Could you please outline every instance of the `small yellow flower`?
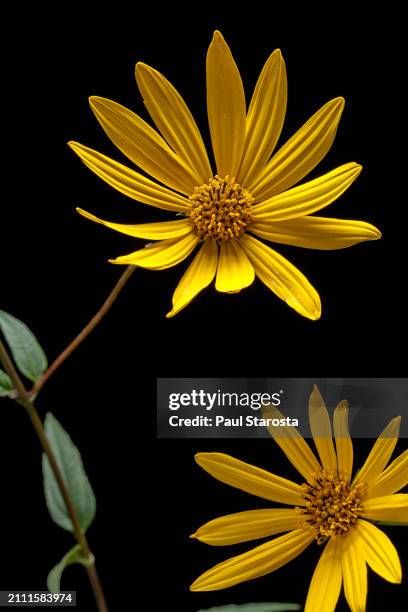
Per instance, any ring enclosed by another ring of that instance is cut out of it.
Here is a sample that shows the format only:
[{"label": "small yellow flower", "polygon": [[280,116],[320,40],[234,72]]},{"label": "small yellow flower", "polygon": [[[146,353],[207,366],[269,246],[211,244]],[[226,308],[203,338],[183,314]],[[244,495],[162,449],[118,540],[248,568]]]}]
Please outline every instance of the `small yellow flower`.
[{"label": "small yellow flower", "polygon": [[133,112],[110,100],[98,97],[90,97],[91,108],[111,141],[134,163],[155,180],[150,179],[94,150],[75,142],[69,143],[87,167],[118,191],[142,203],[178,213],[185,219],[134,225],[106,222],[78,208],[85,217],[128,235],[156,241],[137,251],[117,258],[112,263],[131,265],[157,270],[168,268],[182,262],[201,243],[200,249],[181,279],[173,295],[173,307],[167,316],[175,316],[215,279],[215,287],[219,292],[235,293],[250,285],[256,276],[279,297],[303,316],[315,320],[322,314],[319,295],[300,271],[278,253],[252,235],[274,242],[315,249],[341,249],[362,241],[379,239],[381,234],[375,227],[365,222],[311,216],[338,198],[359,175],[362,166],[353,162],[345,164],[311,181],[294,187],[320,162],[332,145],[344,105],[344,98],[333,99],[321,108],[272,156],[280,135],[286,110],[287,88],[285,65],[279,49],[273,52],[261,72],[247,112],[241,78],[229,48],[221,34],[216,31],[207,53],[207,109],[216,169],[214,174],[197,125],[181,96],[162,74],[141,62],[136,65],[136,80],[146,106],[160,134]]},{"label": "small yellow flower", "polygon": [[[270,536],[283,532],[287,533],[217,565],[199,577],[191,586],[192,591],[208,591],[221,589],[268,574],[282,566],[297,556],[314,541],[324,547],[311,582],[304,612],[334,611],[343,584],[348,604],[353,612],[363,612],[366,607],[367,585],[367,564],[378,574],[392,583],[401,583],[401,567],[397,551],[387,536],[370,521],[408,524],[408,494],[395,494],[408,484],[408,449],[387,466],[398,439],[400,417],[393,418],[380,435],[362,467],[352,479],[353,461],[353,447],[348,428],[348,402],[342,401],[334,411],[333,425],[335,445],[332,438],[332,429],[328,411],[316,386],[310,396],[309,413],[311,431],[320,461],[296,429],[289,426],[270,427],[269,431],[289,460],[305,479],[304,484],[300,485],[222,453],[198,453],[195,460],[207,472],[220,481],[261,498],[295,507],[246,511],[218,518],[203,525],[192,537],[208,544],[219,546],[239,543]],[[277,408],[270,407],[265,412],[265,418],[283,418]]]}]

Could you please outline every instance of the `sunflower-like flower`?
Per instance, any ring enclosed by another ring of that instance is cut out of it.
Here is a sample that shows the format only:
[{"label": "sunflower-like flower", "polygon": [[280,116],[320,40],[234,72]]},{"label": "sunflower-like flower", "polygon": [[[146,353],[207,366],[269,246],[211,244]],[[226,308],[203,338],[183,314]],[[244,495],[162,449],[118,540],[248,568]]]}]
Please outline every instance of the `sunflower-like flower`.
[{"label": "sunflower-like flower", "polygon": [[170,82],[156,70],[142,63],[136,64],[136,80],[146,106],[161,135],[137,115],[113,101],[99,97],[90,97],[91,108],[111,141],[134,163],[155,181],[94,150],[75,142],[69,144],[85,165],[111,186],[134,200],[179,214],[186,219],[134,225],[106,222],[78,208],[85,217],[128,235],[153,241],[137,251],[110,261],[117,264],[133,265],[155,270],[165,269],[182,262],[200,244],[199,251],[183,275],[173,295],[173,306],[167,317],[174,316],[215,279],[215,287],[219,292],[235,293],[250,285],[256,276],[280,298],[302,315],[310,319],[318,319],[322,313],[319,295],[301,272],[282,256],[254,236],[268,241],[314,249],[341,249],[362,241],[378,239],[381,232],[366,222],[311,216],[338,198],[359,175],[362,166],[353,162],[345,164],[311,181],[294,187],[320,162],[332,145],[344,104],[344,98],[335,98],[321,108],[272,156],[282,129],[286,109],[287,89],[285,65],[279,49],[272,53],[261,72],[247,112],[243,84],[230,50],[221,34],[216,31],[207,53],[207,109],[216,169],[214,174],[197,125],[182,98]]},{"label": "sunflower-like flower", "polygon": [[[387,466],[398,439],[400,416],[392,419],[377,440],[362,467],[353,478],[353,447],[348,428],[348,407],[346,401],[342,401],[333,412],[334,445],[330,417],[319,391],[315,386],[310,398],[309,409],[310,426],[319,459],[296,429],[290,426],[270,426],[269,431],[289,460],[306,481],[301,485],[221,453],[198,453],[195,460],[204,470],[222,482],[264,499],[295,507],[257,510],[236,513],[213,520],[202,526],[192,537],[211,545],[220,546],[244,542],[287,532],[249,551],[222,562],[200,576],[191,586],[192,591],[207,591],[223,589],[264,575],[274,571],[296,557],[314,541],[324,547],[311,582],[304,612],[334,611],[343,584],[347,602],[353,612],[363,612],[366,607],[367,585],[367,564],[378,574],[392,583],[401,583],[401,567],[397,551],[387,536],[373,522],[408,524],[408,495],[396,493],[408,484],[408,449]],[[274,407],[265,410],[265,418],[280,419],[284,416]]]}]

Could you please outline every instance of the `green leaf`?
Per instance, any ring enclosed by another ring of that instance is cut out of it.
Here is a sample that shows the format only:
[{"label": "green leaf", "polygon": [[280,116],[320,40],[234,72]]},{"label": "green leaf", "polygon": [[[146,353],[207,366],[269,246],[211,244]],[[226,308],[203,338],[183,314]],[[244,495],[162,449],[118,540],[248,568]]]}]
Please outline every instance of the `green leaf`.
[{"label": "green leaf", "polygon": [[[65,430],[51,413],[47,413],[45,421],[45,430],[47,437],[55,456],[79,519],[80,525],[84,531],[89,527],[95,517],[96,507],[96,502],[94,494],[84,469],[80,453]],[[73,525],[47,457],[44,453],[42,462],[44,487],[47,506],[51,516],[55,523],[64,529],[73,532]]]},{"label": "green leaf", "polygon": [[250,603],[238,605],[232,604],[218,607],[214,607],[204,610],[200,610],[197,612],[283,612],[297,610],[301,610],[301,605],[294,603],[283,603],[277,602],[269,603],[263,602],[261,603]]},{"label": "green leaf", "polygon": [[32,382],[36,382],[48,367],[47,359],[43,350],[34,335],[24,323],[7,312],[0,310],[0,329],[4,336],[9,346],[15,362],[20,372]]},{"label": "green leaf", "polygon": [[7,374],[2,370],[0,368],[0,397],[5,397],[9,395],[13,389],[13,385],[11,380]]},{"label": "green leaf", "polygon": [[59,593],[62,574],[65,568],[70,565],[77,563],[87,566],[90,563],[84,559],[81,552],[81,548],[79,544],[76,544],[61,560],[49,573],[47,579],[47,586],[48,590],[52,593]]}]

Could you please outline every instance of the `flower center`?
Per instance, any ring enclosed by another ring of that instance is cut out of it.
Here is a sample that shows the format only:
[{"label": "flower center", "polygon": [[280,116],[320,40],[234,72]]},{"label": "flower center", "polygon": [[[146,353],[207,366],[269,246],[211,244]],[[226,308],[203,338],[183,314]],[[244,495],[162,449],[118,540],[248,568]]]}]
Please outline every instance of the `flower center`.
[{"label": "flower center", "polygon": [[358,485],[352,489],[347,481],[338,478],[336,472],[323,472],[314,478],[314,484],[303,483],[305,507],[301,509],[306,515],[306,526],[316,531],[316,541],[321,544],[333,535],[341,535],[347,532],[357,520],[361,505],[362,485]]},{"label": "flower center", "polygon": [[202,239],[212,238],[222,242],[239,237],[245,230],[251,219],[251,211],[253,198],[248,191],[227,176],[223,179],[217,175],[211,178],[208,183],[195,188],[194,193],[190,196],[187,214],[195,225],[198,234]]}]

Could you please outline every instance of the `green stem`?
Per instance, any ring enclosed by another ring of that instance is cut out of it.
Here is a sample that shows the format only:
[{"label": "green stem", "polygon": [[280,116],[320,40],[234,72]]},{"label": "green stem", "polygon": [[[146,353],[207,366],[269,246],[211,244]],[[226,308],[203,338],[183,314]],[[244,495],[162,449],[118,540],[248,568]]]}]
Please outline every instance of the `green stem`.
[{"label": "green stem", "polygon": [[60,470],[54,454],[46,436],[43,425],[34,404],[30,399],[27,391],[2,341],[0,339],[0,359],[5,370],[11,379],[17,392],[18,396],[16,400],[24,407],[27,412],[44,452],[47,456],[52,469],[72,523],[75,537],[78,543],[81,547],[82,553],[86,560],[89,560],[90,564],[87,568],[89,578],[95,597],[99,612],[108,612],[107,605],[103,593],[102,587],[97,575],[94,558],[87,541],[85,534],[82,530],[76,511]]},{"label": "green stem", "polygon": [[55,360],[41,377],[37,380],[32,389],[28,392],[28,396],[32,398],[36,396],[44,385],[52,375],[71,354],[85,339],[101,321],[116,300],[121,291],[134,271],[136,266],[128,266],[119,279],[101,307],[77,336],[71,342]]}]

